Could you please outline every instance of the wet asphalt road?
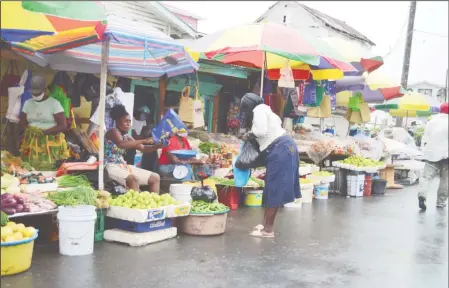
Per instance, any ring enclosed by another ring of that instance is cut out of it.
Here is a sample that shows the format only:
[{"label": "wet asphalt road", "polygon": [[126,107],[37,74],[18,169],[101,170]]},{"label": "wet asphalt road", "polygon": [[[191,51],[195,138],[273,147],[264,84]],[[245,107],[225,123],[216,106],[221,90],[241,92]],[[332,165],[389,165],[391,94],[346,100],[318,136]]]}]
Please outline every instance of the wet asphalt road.
[{"label": "wet asphalt road", "polygon": [[300,210],[282,210],[277,220],[277,234],[275,240],[251,238],[248,234],[250,228],[261,222],[262,210],[257,208],[240,209],[231,213],[226,234],[222,236],[206,237],[179,236],[175,239],[138,248],[111,243],[96,244],[94,255],[82,257],[61,257],[55,247],[37,245],[34,252],[33,265],[29,271],[16,276],[2,277],[0,287],[25,288],[50,288],[157,287],[171,288],[268,287],[301,287],[390,288],[444,288],[448,287],[448,243],[447,210],[438,210],[434,207],[435,193],[430,194],[427,213],[420,213],[417,206],[416,187],[410,187],[403,190],[395,190],[382,197],[351,199],[336,196],[326,200],[317,200],[312,204],[304,204]]}]

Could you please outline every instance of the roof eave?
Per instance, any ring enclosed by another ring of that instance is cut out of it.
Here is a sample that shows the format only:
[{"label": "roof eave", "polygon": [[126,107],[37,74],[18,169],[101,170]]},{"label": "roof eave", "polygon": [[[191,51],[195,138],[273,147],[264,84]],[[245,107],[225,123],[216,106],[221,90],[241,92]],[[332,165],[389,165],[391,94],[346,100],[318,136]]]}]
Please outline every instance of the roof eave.
[{"label": "roof eave", "polygon": [[156,11],[160,13],[160,15],[186,33],[190,36],[194,38],[198,37],[197,36],[197,31],[178,17],[172,12],[162,4],[157,1],[145,1],[146,4],[151,6],[152,8],[156,9]]}]

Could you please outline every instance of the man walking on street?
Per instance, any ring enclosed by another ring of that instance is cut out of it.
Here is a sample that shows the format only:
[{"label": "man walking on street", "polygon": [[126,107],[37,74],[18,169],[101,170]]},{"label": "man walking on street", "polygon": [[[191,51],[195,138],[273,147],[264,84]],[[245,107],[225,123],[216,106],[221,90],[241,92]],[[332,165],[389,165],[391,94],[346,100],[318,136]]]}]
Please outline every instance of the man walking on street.
[{"label": "man walking on street", "polygon": [[437,193],[437,208],[442,208],[446,207],[446,202],[448,198],[448,165],[449,161],[448,156],[448,124],[448,103],[443,103],[440,108],[440,114],[432,116],[432,119],[427,123],[422,140],[422,150],[424,158],[426,162],[424,169],[423,176],[427,181],[428,183],[421,182],[420,189],[418,197],[420,210],[426,210],[426,197],[430,181],[439,175],[440,181]]}]

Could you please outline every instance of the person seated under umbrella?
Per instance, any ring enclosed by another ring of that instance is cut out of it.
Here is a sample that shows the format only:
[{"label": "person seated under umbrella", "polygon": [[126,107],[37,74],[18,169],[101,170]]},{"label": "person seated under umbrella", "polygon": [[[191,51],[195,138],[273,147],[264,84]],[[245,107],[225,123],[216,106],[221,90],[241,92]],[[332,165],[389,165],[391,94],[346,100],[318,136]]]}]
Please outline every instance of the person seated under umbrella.
[{"label": "person seated under umbrella", "polygon": [[173,173],[177,165],[185,165],[189,164],[193,166],[193,170],[191,174],[198,173],[206,169],[205,162],[201,159],[192,158],[187,160],[180,159],[170,152],[176,150],[192,150],[192,149],[187,139],[187,133],[178,133],[169,138],[169,142],[168,146],[163,148],[159,160],[159,171],[160,175],[165,177],[174,178]]}]

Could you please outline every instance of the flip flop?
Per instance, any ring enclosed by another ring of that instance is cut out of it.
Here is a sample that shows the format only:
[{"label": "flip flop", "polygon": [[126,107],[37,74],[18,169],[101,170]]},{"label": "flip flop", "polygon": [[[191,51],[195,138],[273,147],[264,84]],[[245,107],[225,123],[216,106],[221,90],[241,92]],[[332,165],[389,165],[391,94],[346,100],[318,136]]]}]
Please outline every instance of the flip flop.
[{"label": "flip flop", "polygon": [[255,230],[250,233],[250,236],[254,237],[263,238],[275,238],[275,236],[274,232],[268,233],[262,230]]},{"label": "flip flop", "polygon": [[264,227],[262,224],[258,224],[260,225],[255,226],[250,233],[250,234],[255,231],[259,231],[265,228]]}]

